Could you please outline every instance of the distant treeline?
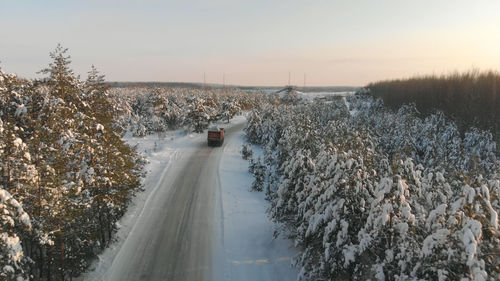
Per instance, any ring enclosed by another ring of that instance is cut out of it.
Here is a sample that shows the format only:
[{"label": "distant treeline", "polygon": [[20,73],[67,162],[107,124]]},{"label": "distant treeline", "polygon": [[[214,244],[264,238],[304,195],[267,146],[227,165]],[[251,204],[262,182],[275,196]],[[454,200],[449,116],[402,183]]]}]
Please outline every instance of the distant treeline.
[{"label": "distant treeline", "polygon": [[385,104],[395,108],[408,103],[415,103],[420,113],[427,114],[439,110],[455,120],[460,128],[477,127],[490,130],[498,141],[500,134],[500,73],[493,71],[481,72],[477,70],[473,70],[463,73],[456,73],[438,76],[432,75],[403,79],[383,81],[372,83],[367,86],[370,90],[372,95],[383,99]]},{"label": "distant treeline", "polygon": [[199,83],[179,82],[107,82],[107,85],[112,88],[124,88],[129,87],[134,88],[132,87],[141,88],[146,87],[159,88],[163,87],[180,88],[203,88],[203,84]]},{"label": "distant treeline", "polygon": [[[144,87],[159,88],[167,87],[172,88],[188,88],[201,89],[205,87],[213,89],[230,88],[242,90],[264,90],[271,89],[280,90],[286,86],[243,86],[233,85],[211,84],[196,83],[184,82],[107,82],[107,85],[113,88],[118,88],[135,87],[140,88]],[[297,90],[304,92],[337,92],[356,91],[360,87],[346,86],[323,86],[319,87],[298,87]]]}]

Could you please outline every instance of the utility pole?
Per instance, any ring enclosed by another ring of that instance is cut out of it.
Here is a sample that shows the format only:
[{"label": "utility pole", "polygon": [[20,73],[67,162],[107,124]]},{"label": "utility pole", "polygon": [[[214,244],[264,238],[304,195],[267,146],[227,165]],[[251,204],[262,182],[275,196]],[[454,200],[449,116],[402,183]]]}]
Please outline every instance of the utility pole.
[{"label": "utility pole", "polygon": [[223,71],[223,87],[225,90],[225,74]]},{"label": "utility pole", "polygon": [[291,86],[291,73],[289,70],[289,72],[288,75],[289,73],[288,78],[288,86]]},{"label": "utility pole", "polygon": [[304,85],[303,86],[305,91],[306,83],[306,73],[304,73]]},{"label": "utility pole", "polygon": [[205,90],[206,86],[206,73],[204,72],[203,87]]}]

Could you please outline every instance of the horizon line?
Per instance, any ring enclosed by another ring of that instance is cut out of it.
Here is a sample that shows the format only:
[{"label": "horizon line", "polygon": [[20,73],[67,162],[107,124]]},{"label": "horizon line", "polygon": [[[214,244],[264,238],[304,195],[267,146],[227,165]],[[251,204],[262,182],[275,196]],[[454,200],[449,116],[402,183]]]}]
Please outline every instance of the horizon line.
[{"label": "horizon line", "polygon": [[335,87],[339,88],[343,87],[348,88],[360,88],[365,86],[353,85],[331,85],[311,86],[289,85],[255,85],[233,84],[207,83],[199,82],[190,82],[182,81],[184,82],[174,81],[106,81],[107,84],[115,83],[134,84],[132,83],[143,84],[189,84],[198,85],[202,87],[205,85],[207,86],[226,87],[244,87],[267,88],[265,87],[273,88],[277,88],[291,86],[298,88],[331,88]]}]

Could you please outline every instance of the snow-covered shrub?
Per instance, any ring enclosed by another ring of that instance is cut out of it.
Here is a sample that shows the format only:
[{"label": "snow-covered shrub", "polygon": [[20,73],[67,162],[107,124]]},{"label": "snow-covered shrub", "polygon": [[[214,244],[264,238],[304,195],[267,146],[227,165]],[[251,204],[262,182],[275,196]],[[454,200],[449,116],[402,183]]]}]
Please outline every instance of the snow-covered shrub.
[{"label": "snow-covered shrub", "polygon": [[252,184],[251,189],[257,191],[262,191],[264,182],[265,172],[266,167],[265,164],[264,166],[260,157],[258,157],[255,161],[254,158],[251,158],[249,168],[249,172],[253,174],[254,176],[254,180]]},{"label": "snow-covered shrub", "polygon": [[252,157],[253,156],[253,152],[249,144],[244,144],[241,150],[242,158],[246,160]]}]

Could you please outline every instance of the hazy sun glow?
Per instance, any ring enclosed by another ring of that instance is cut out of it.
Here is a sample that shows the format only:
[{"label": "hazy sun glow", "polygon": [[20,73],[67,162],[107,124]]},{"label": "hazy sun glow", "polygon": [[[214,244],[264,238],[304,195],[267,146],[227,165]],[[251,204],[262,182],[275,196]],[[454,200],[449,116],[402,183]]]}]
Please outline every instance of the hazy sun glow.
[{"label": "hazy sun glow", "polygon": [[375,80],[410,76],[416,74],[440,73],[473,68],[500,70],[500,1],[477,0],[413,1],[382,0],[378,1],[279,1],[275,0],[231,1],[154,1],[113,0],[89,1],[0,1],[0,65],[6,72],[13,72],[26,77],[36,77],[36,72],[49,63],[48,53],[59,43],[70,49],[75,71],[84,76],[92,63],[105,73],[109,81],[171,81],[202,82],[204,72],[208,83],[221,83],[225,72],[226,83],[242,85],[282,85],[287,83],[290,71],[293,84],[302,85],[306,75],[306,85],[362,85]]}]

